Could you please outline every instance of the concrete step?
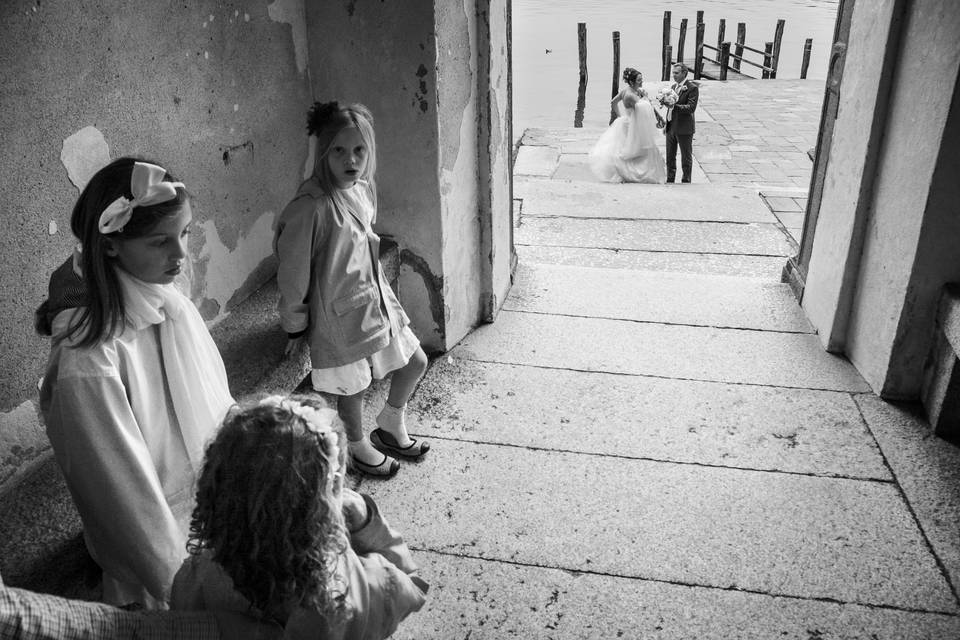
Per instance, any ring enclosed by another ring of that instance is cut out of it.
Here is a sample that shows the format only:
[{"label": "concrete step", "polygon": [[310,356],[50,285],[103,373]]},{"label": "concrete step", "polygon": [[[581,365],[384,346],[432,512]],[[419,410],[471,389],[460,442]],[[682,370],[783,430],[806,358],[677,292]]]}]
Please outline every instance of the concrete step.
[{"label": "concrete step", "polygon": [[701,184],[673,185],[614,184],[516,178],[514,182],[514,198],[521,200],[521,221],[537,216],[555,217],[560,216],[590,218],[684,220],[695,221],[776,223],[776,218],[757,195],[756,190],[725,185]]},{"label": "concrete step", "polygon": [[521,264],[548,264],[603,268],[736,276],[759,279],[771,282],[779,282],[786,260],[784,256],[760,256],[736,254],[722,254],[635,250],[611,248],[588,248],[534,245],[517,246],[517,254]]},{"label": "concrete step", "polygon": [[787,284],[727,276],[534,264],[520,262],[515,273],[514,284],[503,308],[507,310],[663,323],[807,333],[814,332]]},{"label": "concrete step", "polygon": [[433,364],[410,402],[411,427],[426,438],[434,437],[641,459],[889,481],[891,476],[849,393],[756,386],[586,372],[484,362],[443,356]]},{"label": "concrete step", "polygon": [[[578,640],[620,638],[656,638],[714,640],[740,638],[874,638],[881,640],[960,637],[960,617],[758,594],[735,588],[706,588],[679,583],[625,578],[479,559],[420,550],[416,555],[422,574],[433,581],[426,607],[406,620],[391,638],[398,640],[429,638],[525,638]],[[645,545],[638,544],[631,552],[643,556]],[[580,549],[564,549],[561,558],[576,554]],[[582,546],[593,546],[589,540],[582,539]]]},{"label": "concrete step", "polygon": [[677,464],[437,439],[425,463],[404,466],[405,481],[365,485],[413,548],[451,555],[680,584],[954,614],[958,613],[957,602],[895,484]]},{"label": "concrete step", "polygon": [[530,245],[583,248],[753,255],[786,257],[792,255],[792,247],[784,235],[775,224],[653,220],[628,220],[524,217],[515,231],[515,241],[519,247]]},{"label": "concrete step", "polygon": [[501,311],[495,324],[482,326],[469,335],[451,352],[452,356],[482,361],[576,370],[785,387],[856,392],[866,392],[870,389],[846,359],[824,352],[816,335],[685,326]]}]

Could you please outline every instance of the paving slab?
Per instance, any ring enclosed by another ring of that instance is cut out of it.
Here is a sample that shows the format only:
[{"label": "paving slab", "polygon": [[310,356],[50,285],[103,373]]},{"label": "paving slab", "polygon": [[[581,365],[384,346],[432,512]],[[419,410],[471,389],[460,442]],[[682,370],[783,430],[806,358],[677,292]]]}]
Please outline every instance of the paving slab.
[{"label": "paving slab", "polygon": [[501,311],[495,324],[479,327],[450,352],[452,356],[489,362],[684,379],[842,391],[867,392],[869,388],[847,359],[824,352],[816,335],[643,323],[626,321]]},{"label": "paving slab", "polygon": [[957,524],[957,518],[960,513],[960,447],[935,436],[919,405],[897,405],[889,403],[871,394],[856,396],[856,401],[866,420],[932,547],[950,578],[956,592],[960,587],[960,529]]},{"label": "paving slab", "polygon": [[592,172],[586,160],[586,154],[570,154],[564,153],[560,157],[557,167],[550,182],[554,184],[567,184],[571,181],[591,183],[600,183]]},{"label": "paving slab", "polygon": [[589,127],[583,128],[571,127],[561,128],[548,129],[536,128],[529,128],[524,132],[521,143],[523,145],[551,146],[560,147],[565,144],[587,141],[596,141],[605,130],[605,127]]},{"label": "paving slab", "polygon": [[626,220],[528,217],[522,220],[514,235],[516,244],[618,249],[781,256],[793,255],[793,250],[775,224],[706,222],[661,220]]},{"label": "paving slab", "polygon": [[535,263],[573,265],[617,269],[659,270],[665,272],[673,272],[730,275],[776,282],[780,279],[786,259],[780,256],[758,256],[727,254],[688,253],[674,252],[560,247],[525,245],[516,247],[520,263]]},{"label": "paving slab", "polygon": [[780,222],[786,227],[791,228],[802,228],[805,217],[805,213],[801,211],[799,212],[786,212],[776,211],[775,215]]},{"label": "paving slab", "polygon": [[551,176],[555,170],[560,155],[558,148],[546,146],[524,146],[520,147],[515,161],[514,172],[517,175]]},{"label": "paving slab", "polygon": [[404,466],[405,483],[383,482],[370,485],[372,494],[411,546],[441,553],[693,585],[957,614],[957,603],[896,487],[889,483],[784,474],[545,451],[438,439],[424,463]]},{"label": "paving slab", "polygon": [[813,329],[788,285],[727,276],[646,271],[637,271],[519,263],[514,276],[514,284],[503,308],[510,310],[704,326],[744,328],[774,331],[812,333]]},{"label": "paving slab", "polygon": [[480,362],[441,356],[431,367],[410,403],[410,429],[427,438],[460,439],[516,446],[709,465],[891,481],[889,470],[848,393],[762,387],[585,372]]},{"label": "paving slab", "polygon": [[431,588],[425,607],[402,623],[392,638],[402,640],[429,638],[484,640],[519,638],[530,640],[607,640],[611,638],[666,638],[672,640],[726,640],[746,638],[861,640],[867,638],[878,640],[937,640],[960,637],[960,618],[939,614],[910,612],[858,605],[808,600],[542,568],[420,551],[414,556]]},{"label": "paving slab", "polygon": [[676,185],[616,184],[523,179],[514,180],[514,198],[523,199],[523,216],[561,216],[593,218],[654,219],[731,222],[750,222],[769,223],[774,221],[772,214],[755,191],[737,187],[700,184],[685,185],[681,188]]}]

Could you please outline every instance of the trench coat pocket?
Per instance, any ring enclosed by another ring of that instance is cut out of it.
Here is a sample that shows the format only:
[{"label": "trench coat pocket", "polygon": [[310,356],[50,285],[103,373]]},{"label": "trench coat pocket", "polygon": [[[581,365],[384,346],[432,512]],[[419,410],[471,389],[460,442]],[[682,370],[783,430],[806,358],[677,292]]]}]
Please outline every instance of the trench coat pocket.
[{"label": "trench coat pocket", "polygon": [[331,324],[336,327],[335,333],[339,334],[342,345],[351,347],[363,345],[374,339],[389,327],[388,320],[381,310],[381,303],[379,290],[374,283],[362,285],[351,293],[333,301],[332,306],[335,316],[330,318]]},{"label": "trench coat pocket", "polygon": [[377,287],[371,284],[356,291],[333,301],[332,306],[334,311],[338,316],[342,316],[358,308],[366,305],[375,300],[378,296]]}]

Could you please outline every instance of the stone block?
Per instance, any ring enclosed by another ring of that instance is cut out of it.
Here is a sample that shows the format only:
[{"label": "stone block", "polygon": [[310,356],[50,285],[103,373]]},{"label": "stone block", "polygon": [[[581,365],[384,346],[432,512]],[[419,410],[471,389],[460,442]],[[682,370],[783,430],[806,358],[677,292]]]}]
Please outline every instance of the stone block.
[{"label": "stone block", "polygon": [[33,401],[28,400],[8,412],[0,413],[0,494],[13,486],[33,469],[50,449],[39,415],[38,410]]},{"label": "stone block", "polygon": [[928,416],[929,422],[938,436],[955,441],[960,441],[960,366],[958,366],[958,354],[960,354],[960,283],[951,283],[943,287],[936,322],[934,345],[929,356],[921,392],[923,404]]}]

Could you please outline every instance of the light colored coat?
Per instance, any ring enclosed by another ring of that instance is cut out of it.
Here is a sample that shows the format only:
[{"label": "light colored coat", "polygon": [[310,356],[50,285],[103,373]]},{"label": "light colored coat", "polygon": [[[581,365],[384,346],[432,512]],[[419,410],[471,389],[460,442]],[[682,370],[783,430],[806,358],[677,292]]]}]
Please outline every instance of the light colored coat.
[{"label": "light colored coat", "polygon": [[[364,496],[370,518],[359,530],[350,532],[350,546],[340,557],[335,570],[344,591],[344,618],[339,626],[333,627],[315,610],[292,606],[285,624],[285,638],[300,640],[319,638],[326,640],[382,640],[389,637],[407,616],[423,607],[429,585],[417,575],[417,567],[407,546],[400,535],[386,522],[372,498]],[[177,610],[209,610],[234,611],[247,614],[256,613],[249,601],[234,588],[233,581],[222,567],[213,560],[211,550],[205,550],[198,555],[189,557],[176,575],[172,593],[171,608]]]},{"label": "light colored coat", "polygon": [[331,368],[359,361],[386,347],[393,335],[410,322],[382,273],[379,258],[380,239],[371,227],[374,211],[369,186],[362,180],[344,193],[351,206],[344,208],[327,195],[314,177],[302,184],[297,195],[282,212],[275,232],[274,251],[278,259],[279,314],[282,328],[291,335],[307,330],[313,368]]},{"label": "light colored coat", "polygon": [[[187,450],[182,428],[198,430],[190,436],[204,441],[216,432],[217,423],[182,425],[177,418],[164,370],[158,324],[136,328],[128,324],[121,334],[91,347],[73,348],[68,340],[54,340],[40,396],[48,437],[83,522],[85,539],[91,554],[104,571],[104,598],[109,604],[144,603],[149,608],[164,607],[175,572],[186,555],[185,541],[194,500],[195,469]],[[64,332],[75,309],[58,313],[52,325],[54,337]],[[230,404],[228,397],[217,410],[225,413]],[[222,373],[223,363],[207,363]]]}]

